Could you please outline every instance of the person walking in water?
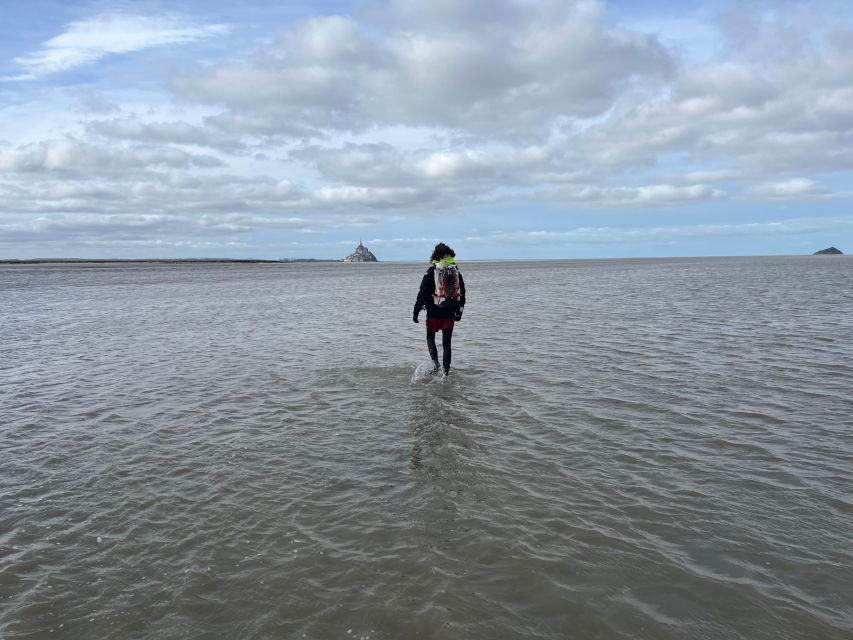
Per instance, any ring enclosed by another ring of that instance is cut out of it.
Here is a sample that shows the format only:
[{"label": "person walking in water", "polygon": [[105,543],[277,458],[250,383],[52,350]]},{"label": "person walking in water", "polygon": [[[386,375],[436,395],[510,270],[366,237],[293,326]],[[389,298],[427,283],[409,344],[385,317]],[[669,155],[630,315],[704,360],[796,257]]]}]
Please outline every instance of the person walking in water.
[{"label": "person walking in water", "polygon": [[[445,375],[449,374],[451,362],[451,343],[454,324],[461,320],[465,301],[465,288],[464,281],[455,261],[455,252],[446,244],[440,243],[435,246],[431,258],[431,265],[422,279],[413,312],[413,322],[419,323],[418,317],[422,308],[426,308],[426,331],[429,353],[434,365],[432,373],[437,374],[442,367]],[[442,330],[442,361],[440,365],[435,339],[438,330]]]}]

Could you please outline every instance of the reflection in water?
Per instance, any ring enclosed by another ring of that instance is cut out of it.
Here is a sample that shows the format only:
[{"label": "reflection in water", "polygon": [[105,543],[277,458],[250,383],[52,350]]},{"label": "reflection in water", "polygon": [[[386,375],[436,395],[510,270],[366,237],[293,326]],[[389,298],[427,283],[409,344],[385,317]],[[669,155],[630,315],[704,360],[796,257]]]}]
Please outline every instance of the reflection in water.
[{"label": "reflection in water", "polygon": [[458,447],[471,448],[471,442],[464,430],[466,426],[470,427],[474,422],[456,406],[464,402],[464,397],[457,388],[464,383],[459,377],[437,379],[414,395],[411,432],[414,439],[411,455],[411,467],[432,477],[448,480],[462,471],[465,463],[458,453]]},{"label": "reflection in water", "polygon": [[457,377],[437,381],[424,387],[419,387],[414,395],[411,423],[412,445],[410,456],[410,467],[413,472],[416,495],[411,518],[427,537],[426,546],[443,548],[452,543],[461,533],[459,518],[465,516],[468,504],[481,500],[481,493],[477,488],[477,476],[474,457],[479,448],[469,434],[476,426],[460,407],[465,407],[464,381]]},{"label": "reflection in water", "polygon": [[423,471],[427,476],[439,476],[442,465],[438,459],[438,452],[446,438],[445,428],[439,416],[430,412],[430,406],[438,403],[425,402],[423,397],[417,404],[414,412],[415,418],[411,430],[414,440],[411,452],[411,467],[416,470]]}]

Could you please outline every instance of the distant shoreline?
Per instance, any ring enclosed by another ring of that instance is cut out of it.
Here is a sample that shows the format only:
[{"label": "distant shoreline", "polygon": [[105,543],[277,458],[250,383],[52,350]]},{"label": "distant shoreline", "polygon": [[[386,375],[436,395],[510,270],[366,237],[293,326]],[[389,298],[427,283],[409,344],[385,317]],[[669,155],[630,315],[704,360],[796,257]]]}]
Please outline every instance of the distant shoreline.
[{"label": "distant shoreline", "polygon": [[[86,265],[155,264],[174,265],[213,264],[273,264],[314,263],[364,264],[359,262],[350,263],[340,259],[296,258],[270,259],[206,258],[146,258],[130,259],[108,258],[36,258],[32,259],[0,259],[0,265]],[[814,254],[772,254],[770,255],[727,255],[670,256],[612,257],[582,258],[561,258],[473,259],[463,261],[468,264],[486,262],[520,263],[562,261],[575,262],[612,262],[616,261],[633,262],[659,261],[702,260],[720,260],[744,258],[769,259],[778,258],[826,258],[826,255]],[[419,260],[392,260],[390,261],[378,261],[374,264],[388,264],[408,262],[423,262]],[[828,257],[851,257],[843,254]]]},{"label": "distant shoreline", "polygon": [[342,260],[306,258],[282,259],[275,260],[259,259],[203,258],[196,259],[190,258],[168,258],[158,259],[154,258],[132,259],[107,259],[47,258],[38,258],[36,259],[0,259],[0,264],[125,264],[129,263],[164,264],[277,264],[315,262],[340,262]]}]

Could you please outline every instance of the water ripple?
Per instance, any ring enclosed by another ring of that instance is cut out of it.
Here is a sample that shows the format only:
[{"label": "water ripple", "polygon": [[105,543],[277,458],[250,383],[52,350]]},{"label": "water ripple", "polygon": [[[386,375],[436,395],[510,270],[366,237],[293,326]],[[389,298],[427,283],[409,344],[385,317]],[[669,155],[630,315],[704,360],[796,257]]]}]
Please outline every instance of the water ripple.
[{"label": "water ripple", "polygon": [[[427,356],[421,327],[408,320],[420,265],[336,265],[17,267],[0,269],[0,287],[7,303],[0,311],[0,638],[563,638],[845,638],[853,636],[853,567],[848,540],[853,512],[853,400],[853,321],[837,297],[851,288],[848,259],[726,259],[463,264],[472,301],[454,335],[454,370],[449,378],[411,382],[413,368]],[[488,296],[510,277],[526,283],[533,303],[520,315],[502,315]],[[358,305],[376,291],[386,292],[388,309],[366,317]]]}]

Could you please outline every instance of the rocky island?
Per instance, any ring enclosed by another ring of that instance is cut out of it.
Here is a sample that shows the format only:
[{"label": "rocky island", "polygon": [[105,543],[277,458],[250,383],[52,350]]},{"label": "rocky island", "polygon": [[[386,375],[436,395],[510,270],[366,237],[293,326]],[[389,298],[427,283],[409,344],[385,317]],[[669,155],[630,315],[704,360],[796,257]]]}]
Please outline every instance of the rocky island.
[{"label": "rocky island", "polygon": [[353,253],[341,259],[342,262],[378,262],[378,260],[374,254],[360,242]]},{"label": "rocky island", "polygon": [[842,251],[841,251],[833,246],[816,252],[812,255],[843,255]]}]

